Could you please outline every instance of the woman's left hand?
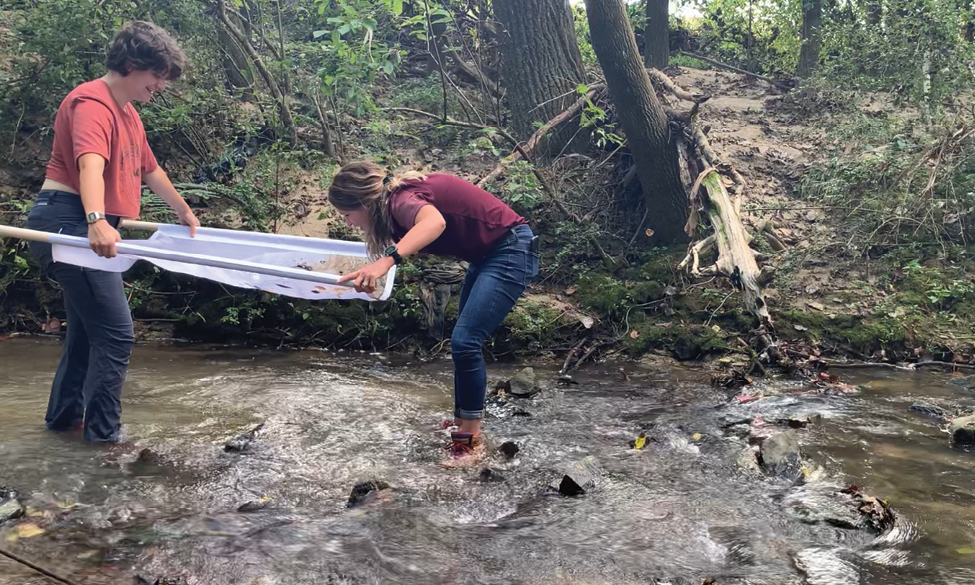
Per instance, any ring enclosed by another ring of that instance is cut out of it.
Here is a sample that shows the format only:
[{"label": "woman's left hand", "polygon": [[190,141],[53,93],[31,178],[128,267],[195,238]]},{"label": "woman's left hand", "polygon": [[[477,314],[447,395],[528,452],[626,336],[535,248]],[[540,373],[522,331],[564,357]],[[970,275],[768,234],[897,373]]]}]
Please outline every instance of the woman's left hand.
[{"label": "woman's left hand", "polygon": [[384,257],[361,269],[341,277],[337,283],[341,283],[354,280],[354,288],[358,292],[374,293],[378,279],[385,275],[394,263],[392,258],[388,257]]}]

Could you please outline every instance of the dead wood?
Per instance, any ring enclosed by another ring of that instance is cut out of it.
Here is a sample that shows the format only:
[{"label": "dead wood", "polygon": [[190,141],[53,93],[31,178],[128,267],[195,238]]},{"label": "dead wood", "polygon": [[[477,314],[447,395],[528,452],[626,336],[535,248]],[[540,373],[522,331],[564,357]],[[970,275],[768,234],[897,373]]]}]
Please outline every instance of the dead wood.
[{"label": "dead wood", "polygon": [[[541,139],[553,129],[578,114],[589,100],[593,98],[605,85],[597,84],[590,87],[589,91],[564,111],[550,120],[536,131],[524,145],[524,151],[530,153],[534,151]],[[496,168],[478,182],[477,186],[483,188],[502,174],[507,167],[518,160],[523,156],[521,150],[516,149],[513,153],[501,160]]]},{"label": "dead wood", "polygon": [[760,80],[786,91],[793,89],[788,85],[774,80],[727,64],[696,54],[683,51],[679,51],[680,54],[709,63],[710,64],[742,74],[752,78]]},{"label": "dead wood", "polygon": [[[696,258],[705,247],[709,246],[708,240],[713,237],[718,253],[718,258],[714,265],[703,270],[698,269],[696,276],[704,274],[720,274],[728,277],[733,287],[742,291],[746,309],[757,317],[762,325],[770,325],[771,318],[764,299],[759,269],[754,254],[748,244],[749,240],[735,205],[723,183],[721,176],[715,168],[711,167],[704,171],[695,183],[697,204],[707,214],[715,234],[691,247],[688,256],[697,264]],[[686,257],[680,266],[685,268],[689,261]]]}]

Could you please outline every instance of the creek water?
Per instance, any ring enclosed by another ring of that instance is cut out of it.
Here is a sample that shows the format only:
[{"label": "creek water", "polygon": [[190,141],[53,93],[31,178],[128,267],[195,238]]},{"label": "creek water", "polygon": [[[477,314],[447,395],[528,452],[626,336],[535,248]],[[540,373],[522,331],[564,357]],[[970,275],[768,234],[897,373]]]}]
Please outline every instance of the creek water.
[{"label": "creek water", "polygon": [[[845,381],[861,385],[857,394],[827,395],[806,384],[787,381],[759,382],[763,399],[741,405],[711,385],[701,369],[624,366],[630,379],[622,380],[618,364],[594,365],[574,374],[578,384],[557,386],[555,367],[535,367],[544,391],[533,398],[493,407],[485,430],[492,446],[512,440],[522,449],[510,462],[497,454],[486,461],[504,481],[480,481],[478,471],[441,468],[442,420],[452,410],[450,361],[421,363],[400,357],[193,347],[141,346],[134,353],[123,400],[124,436],[139,448],[121,455],[83,443],[79,435],[47,432],[42,420],[61,345],[48,340],[14,339],[0,343],[0,484],[19,489],[30,508],[30,517],[0,525],[0,546],[83,583],[135,583],[137,578],[184,577],[190,584],[555,583],[564,584],[695,583],[711,577],[724,584],[886,584],[975,583],[975,454],[952,448],[937,422],[907,410],[916,399],[951,407],[975,405],[975,399],[944,374],[880,371],[842,371]],[[802,484],[772,478],[738,463],[748,440],[734,429],[759,414],[766,421],[820,414],[823,422],[796,431],[807,463],[826,471]],[[889,502],[899,517],[894,528],[881,536],[820,521],[836,503],[831,494],[851,484]],[[579,498],[552,495],[565,467],[591,454],[602,468],[596,488]],[[369,480],[384,480],[393,488],[361,508],[345,508],[353,484]],[[0,556],[0,585],[47,583],[43,577]],[[248,453],[225,453],[223,442],[263,421],[265,425]],[[516,366],[490,366],[490,379],[510,377]],[[645,430],[651,441],[637,452],[627,443]],[[263,509],[245,514],[238,506],[264,497]],[[135,458],[143,446],[157,454],[147,462]],[[18,530],[31,523],[46,532],[35,536]]]}]

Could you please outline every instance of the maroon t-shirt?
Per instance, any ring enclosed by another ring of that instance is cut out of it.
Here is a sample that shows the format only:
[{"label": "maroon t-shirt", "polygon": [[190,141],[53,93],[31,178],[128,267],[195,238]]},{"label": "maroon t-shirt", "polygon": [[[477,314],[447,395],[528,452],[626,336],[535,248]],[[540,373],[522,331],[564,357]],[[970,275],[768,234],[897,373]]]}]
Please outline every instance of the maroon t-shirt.
[{"label": "maroon t-shirt", "polygon": [[445,231],[419,253],[452,256],[475,264],[491,253],[504,236],[512,227],[528,223],[503,202],[490,193],[464,180],[448,174],[433,173],[424,180],[409,181],[391,195],[390,210],[393,220],[393,234],[397,242],[414,226],[417,213],[424,205],[433,205],[444,217],[446,224]]}]

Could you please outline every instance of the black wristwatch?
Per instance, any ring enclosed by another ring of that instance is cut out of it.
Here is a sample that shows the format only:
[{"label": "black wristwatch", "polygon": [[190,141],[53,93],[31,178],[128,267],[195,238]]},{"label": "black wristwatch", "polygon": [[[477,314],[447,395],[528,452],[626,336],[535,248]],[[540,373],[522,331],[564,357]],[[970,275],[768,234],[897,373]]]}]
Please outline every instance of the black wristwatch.
[{"label": "black wristwatch", "polygon": [[399,254],[395,245],[387,247],[384,251],[384,257],[391,257],[394,261],[394,265],[398,265],[402,263],[403,259],[401,255]]}]

